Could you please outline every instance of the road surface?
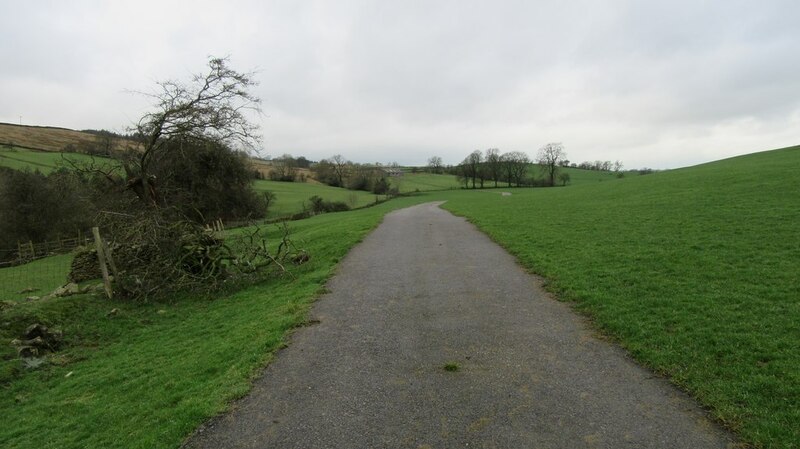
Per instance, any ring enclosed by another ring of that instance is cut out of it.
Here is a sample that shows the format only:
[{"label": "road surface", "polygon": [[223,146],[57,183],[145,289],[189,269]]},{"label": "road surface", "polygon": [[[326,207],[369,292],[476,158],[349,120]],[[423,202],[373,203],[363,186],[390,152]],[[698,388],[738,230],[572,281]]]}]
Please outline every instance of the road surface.
[{"label": "road surface", "polygon": [[599,338],[568,306],[553,299],[541,288],[539,279],[525,272],[513,258],[469,223],[429,203],[390,213],[376,230],[350,252],[310,314],[318,323],[299,329],[260,378],[249,395],[236,403],[232,412],[209,421],[186,442],[187,448],[566,448],[725,448],[734,445],[736,439],[710,421],[696,403],[664,380],[634,364],[622,350]]}]

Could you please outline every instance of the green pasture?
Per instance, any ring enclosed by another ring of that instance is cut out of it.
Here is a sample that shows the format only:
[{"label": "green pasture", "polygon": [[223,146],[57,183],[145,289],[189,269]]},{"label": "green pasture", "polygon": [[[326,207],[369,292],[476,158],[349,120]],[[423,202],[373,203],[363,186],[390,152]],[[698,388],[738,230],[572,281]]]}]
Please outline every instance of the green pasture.
[{"label": "green pasture", "polygon": [[[581,169],[569,167],[558,167],[558,173],[567,173],[571,178],[566,186],[574,186],[588,184],[594,184],[602,182],[640,176],[638,171],[622,171],[618,173],[611,171],[602,171]],[[536,164],[531,164],[528,169],[528,178],[543,179],[545,176],[540,165]],[[561,184],[557,179],[556,184]]]},{"label": "green pasture", "polygon": [[268,217],[280,217],[302,212],[304,204],[309,207],[309,198],[316,195],[327,201],[344,202],[352,208],[362,207],[374,202],[378,199],[385,199],[383,195],[377,196],[369,192],[348,190],[317,183],[289,182],[284,182],[264,180],[256,180],[253,185],[256,192],[270,191],[277,195],[268,212]]},{"label": "green pasture", "polygon": [[[66,277],[69,272],[73,254],[62,254],[41,259],[22,265],[5,268],[0,268],[0,301],[4,300],[19,301],[31,296],[44,296],[66,283]],[[22,292],[25,290],[33,291]]]},{"label": "green pasture", "polygon": [[454,189],[460,188],[460,185],[454,175],[440,174],[404,172],[403,176],[389,178],[391,185],[397,187],[401,193],[432,191]]},{"label": "green pasture", "polygon": [[666,376],[698,398],[717,418],[760,448],[800,448],[800,231],[800,178],[792,167],[800,167],[800,146],[745,156],[694,167],[598,184],[550,189],[516,189],[511,196],[464,191],[448,193],[445,208],[466,217],[510,251],[523,265],[545,277],[549,288],[592,318],[596,326],[620,342],[635,358]]},{"label": "green pasture", "polygon": [[[34,371],[25,369],[8,344],[0,345],[0,417],[0,448],[175,448],[202,422],[228,408],[231,400],[248,393],[253,378],[285,341],[285,334],[303,323],[309,305],[322,291],[324,284],[347,251],[377,225],[388,211],[432,199],[423,196],[396,199],[373,207],[349,212],[326,214],[290,223],[293,241],[311,255],[308,263],[291,269],[296,279],[288,277],[270,280],[214,299],[178,297],[166,302],[137,303],[84,295],[12,305],[0,302],[0,340],[7,342],[18,337],[29,324],[39,322],[63,330],[66,348],[49,358],[47,366]],[[269,228],[277,241],[278,229]]]},{"label": "green pasture", "polygon": [[[570,180],[568,185],[575,186],[586,184],[595,184],[601,182],[618,180],[622,175],[622,178],[639,176],[638,171],[623,171],[619,173],[608,171],[600,171],[580,169],[568,167],[560,167],[559,170],[570,175]],[[529,171],[530,174],[535,174],[537,178],[542,178],[543,176],[538,165],[533,165]]]},{"label": "green pasture", "polygon": [[31,171],[38,170],[46,175],[60,167],[70,167],[68,160],[76,162],[90,162],[94,159],[97,162],[112,162],[107,158],[75,153],[50,152],[30,150],[21,148],[16,148],[10,149],[6,147],[0,147],[0,166],[4,166],[18,170],[30,169]]}]

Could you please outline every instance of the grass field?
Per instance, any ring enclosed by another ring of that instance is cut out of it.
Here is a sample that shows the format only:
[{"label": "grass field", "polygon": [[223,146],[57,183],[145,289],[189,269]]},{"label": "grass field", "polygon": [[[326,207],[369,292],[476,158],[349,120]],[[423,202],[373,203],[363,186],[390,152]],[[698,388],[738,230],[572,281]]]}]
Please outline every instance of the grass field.
[{"label": "grass field", "polygon": [[[256,180],[253,185],[257,192],[270,191],[276,195],[275,199],[268,212],[268,218],[279,217],[295,214],[302,211],[304,202],[308,205],[309,198],[316,195],[327,201],[338,201],[346,203],[352,208],[362,207],[376,201],[376,196],[369,192],[349,190],[316,183],[286,182],[263,180]],[[377,197],[381,199],[386,198],[382,195]]]},{"label": "grass field", "polygon": [[47,368],[25,372],[8,344],[0,345],[0,417],[0,448],[175,448],[201,422],[227,408],[230,400],[248,392],[251,379],[283,343],[285,333],[302,323],[309,304],[319,293],[338,261],[391,210],[432,199],[421,196],[397,199],[373,207],[345,213],[326,214],[291,223],[295,244],[310,251],[311,261],[293,270],[297,280],[287,278],[268,281],[216,299],[176,298],[167,303],[134,303],[81,295],[41,302],[24,303],[0,309],[0,340],[8,342],[33,322],[41,322],[64,331],[66,348],[51,359]]},{"label": "grass field", "polygon": [[[5,300],[19,301],[31,296],[44,296],[66,283],[66,279],[73,256],[71,253],[44,258],[24,265],[0,269],[0,301]],[[22,293],[19,292],[28,289],[35,289],[34,291]]]},{"label": "grass field", "polygon": [[461,187],[455,176],[443,174],[419,173],[414,173],[406,172],[400,177],[394,177],[390,179],[392,186],[396,186],[401,193],[405,193],[419,191],[432,191],[452,189],[457,189]]},{"label": "grass field", "polygon": [[[619,173],[607,171],[602,171],[588,170],[566,167],[558,169],[570,175],[570,180],[568,185],[575,186],[586,184],[595,184],[599,182],[619,180]],[[538,178],[542,178],[541,170],[538,165],[532,165],[529,173],[536,176]],[[636,171],[623,171],[622,174],[623,178],[637,177],[640,174]]]},{"label": "grass field", "polygon": [[800,146],[781,150],[750,155],[695,167],[611,182],[554,189],[517,190],[509,197],[475,192],[451,192],[444,207],[465,216],[518,257],[523,265],[547,278],[551,289],[589,315],[598,327],[619,341],[633,356],[691,392],[722,421],[760,448],[800,448],[800,231],[800,178],[791,167],[800,167]]},{"label": "grass field", "polygon": [[[84,154],[71,153],[49,152],[39,151],[17,148],[9,149],[5,147],[0,147],[0,166],[5,166],[17,170],[31,169],[31,171],[38,170],[43,173],[47,174],[60,167],[71,167],[66,159],[76,162],[91,162],[93,157]],[[111,162],[110,158],[94,157],[94,161],[101,162]]]}]

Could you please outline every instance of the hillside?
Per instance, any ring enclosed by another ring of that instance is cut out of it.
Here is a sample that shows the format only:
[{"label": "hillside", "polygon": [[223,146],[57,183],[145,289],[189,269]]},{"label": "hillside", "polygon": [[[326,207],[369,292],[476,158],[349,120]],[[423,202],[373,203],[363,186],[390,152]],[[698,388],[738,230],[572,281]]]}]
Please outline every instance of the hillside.
[{"label": "hillside", "polygon": [[70,167],[69,161],[78,162],[90,162],[93,158],[97,162],[112,162],[112,160],[107,158],[76,153],[53,152],[37,150],[32,150],[19,147],[0,147],[0,166],[8,167],[17,170],[21,170],[28,169],[32,171],[37,170],[45,174],[47,174],[60,167]]},{"label": "hillside", "polygon": [[592,317],[596,324],[622,343],[634,357],[669,377],[709,406],[717,417],[752,442],[764,447],[796,448],[800,437],[800,277],[800,195],[800,179],[791,167],[800,166],[800,147],[792,147],[651,175],[561,189],[519,190],[508,196],[453,192],[444,207],[467,217],[517,256],[522,264],[547,278],[549,287]]},{"label": "hillside", "polygon": [[[85,152],[87,148],[101,148],[109,144],[101,137],[93,134],[64,128],[52,127],[18,125],[6,123],[0,123],[0,146],[8,147],[13,146],[44,151],[59,152],[69,145],[71,145],[80,151]],[[130,140],[113,139],[110,143],[112,151],[120,151],[133,144]]]}]

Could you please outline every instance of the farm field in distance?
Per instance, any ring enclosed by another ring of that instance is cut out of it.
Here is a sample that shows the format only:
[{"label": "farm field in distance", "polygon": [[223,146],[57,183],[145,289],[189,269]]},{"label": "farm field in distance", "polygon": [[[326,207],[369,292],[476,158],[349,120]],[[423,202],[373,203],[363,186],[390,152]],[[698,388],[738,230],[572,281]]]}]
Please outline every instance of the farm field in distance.
[{"label": "farm field in distance", "polygon": [[469,219],[518,258],[523,265],[546,278],[549,288],[592,318],[595,325],[620,342],[639,361],[670,378],[712,409],[714,415],[758,447],[797,448],[800,441],[800,274],[800,195],[800,177],[787,167],[800,166],[800,147],[791,147],[617,182],[560,189],[515,190],[512,196],[474,195],[469,192],[451,192],[443,207]]},{"label": "farm field in distance", "polygon": [[[384,199],[386,195],[376,195],[370,192],[350,190],[326,185],[315,182],[282,182],[266,180],[255,180],[253,184],[256,191],[271,191],[277,195],[268,212],[268,218],[276,218],[296,214],[303,210],[304,203],[308,204],[309,198],[316,195],[327,201],[338,201],[346,203],[352,208],[359,208]],[[49,152],[16,147],[12,149],[0,146],[0,165],[18,170],[28,169],[33,171],[38,170],[46,175],[60,167],[70,167],[66,159],[80,163],[95,161],[99,163],[114,163],[113,159],[76,153]],[[393,186],[397,186],[401,193],[459,188],[455,175],[416,173],[405,173],[403,177],[389,179]]]},{"label": "farm field in distance", "polygon": [[3,166],[18,170],[30,169],[32,171],[38,170],[46,175],[60,167],[65,167],[69,168],[69,164],[68,160],[80,163],[92,162],[93,157],[96,162],[114,162],[110,159],[101,157],[75,153],[50,152],[33,150],[15,147],[12,149],[5,147],[0,147],[0,166]]},{"label": "farm field in distance", "polygon": [[[32,149],[51,152],[60,152],[68,145],[73,145],[79,147],[97,145],[101,143],[102,139],[94,134],[70,129],[56,127],[19,125],[7,123],[0,123],[0,143]],[[122,150],[134,143],[124,140],[116,139],[111,147],[115,150]]]},{"label": "farm field in distance", "polygon": [[[333,187],[315,182],[284,182],[265,180],[256,180],[253,185],[257,192],[270,191],[274,193],[276,197],[268,212],[268,217],[272,218],[286,216],[301,212],[305,201],[307,208],[309,198],[316,195],[327,201],[336,201],[343,202],[352,208],[364,207],[379,200],[384,200],[386,196],[363,191],[355,191],[337,187]],[[412,173],[406,173],[402,176],[390,178],[391,185],[397,187],[401,193],[423,192],[459,188],[455,176],[446,174]]]},{"label": "farm field in distance", "polygon": [[274,202],[268,210],[268,218],[283,217],[302,212],[304,204],[309,207],[309,198],[317,196],[327,201],[343,202],[352,208],[362,207],[375,202],[376,198],[385,199],[385,195],[377,195],[367,192],[349,190],[317,183],[307,182],[285,182],[265,180],[255,180],[253,186],[257,192],[271,191],[276,195]]},{"label": "farm field in distance", "polygon": [[403,176],[390,178],[391,185],[398,188],[401,193],[408,193],[418,191],[430,191],[456,189],[460,188],[461,184],[457,181],[456,176],[447,174],[417,173],[405,172]]}]

